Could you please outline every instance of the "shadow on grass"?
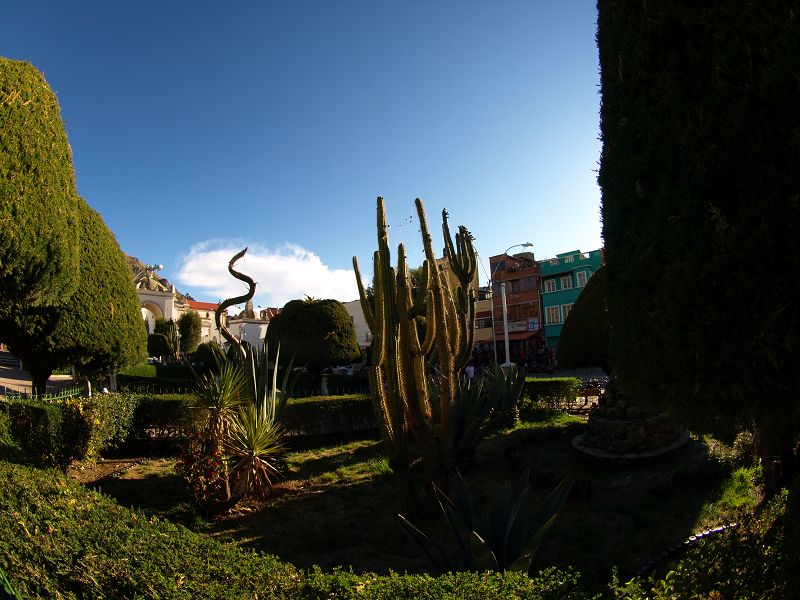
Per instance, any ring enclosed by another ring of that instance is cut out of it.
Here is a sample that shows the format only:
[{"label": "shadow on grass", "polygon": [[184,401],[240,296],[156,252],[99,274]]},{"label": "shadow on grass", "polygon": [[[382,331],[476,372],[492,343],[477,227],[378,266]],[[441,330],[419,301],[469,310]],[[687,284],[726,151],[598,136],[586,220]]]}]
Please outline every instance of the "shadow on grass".
[{"label": "shadow on grass", "polygon": [[[604,591],[613,566],[617,565],[624,580],[642,563],[695,532],[704,506],[716,495],[727,472],[700,441],[691,441],[683,452],[662,462],[632,467],[608,466],[588,463],[572,455],[569,442],[585,425],[574,421],[549,426],[520,428],[493,436],[480,447],[475,463],[461,473],[482,509],[505,480],[515,480],[526,466],[530,467],[532,488],[528,509],[531,518],[545,497],[566,476],[576,480],[567,504],[539,550],[533,568],[573,566],[584,574],[585,583],[596,592]],[[339,446],[292,453],[289,458],[293,473],[267,501],[243,501],[232,513],[208,525],[193,518],[184,482],[166,468],[160,473],[141,473],[139,478],[101,480],[99,488],[126,506],[140,507],[148,513],[163,516],[243,546],[276,555],[302,568],[316,564],[327,570],[339,565],[352,565],[356,571],[394,571],[425,572],[430,568],[415,544],[402,533],[395,515],[403,510],[394,478],[382,462],[380,442],[361,441]],[[435,538],[449,545],[452,536],[443,520],[422,527]]]}]

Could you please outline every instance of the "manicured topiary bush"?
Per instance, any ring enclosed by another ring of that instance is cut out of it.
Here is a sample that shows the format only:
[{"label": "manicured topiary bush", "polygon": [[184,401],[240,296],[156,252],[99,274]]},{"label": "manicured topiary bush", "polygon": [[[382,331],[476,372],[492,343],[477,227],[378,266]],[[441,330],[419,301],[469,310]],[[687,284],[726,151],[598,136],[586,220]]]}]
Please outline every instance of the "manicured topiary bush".
[{"label": "manicured topiary bush", "polygon": [[[0,217],[3,232],[0,236],[0,317],[12,318],[14,308],[38,306],[59,305],[74,292],[78,284],[81,247],[77,240],[80,221],[72,155],[60,114],[58,100],[41,74],[31,64],[0,57]],[[2,319],[0,319],[0,339],[2,339]]]},{"label": "manicured topiary bush", "polygon": [[328,366],[354,362],[360,359],[360,352],[351,318],[342,304],[336,300],[328,299],[323,300],[308,299],[291,301],[285,305],[279,314],[272,318],[267,333],[270,351],[274,352],[280,343],[281,356],[295,356],[295,365],[306,365],[310,371],[316,372]]},{"label": "manicured topiary bush", "polygon": [[607,373],[611,371],[609,360],[609,326],[605,284],[606,276],[606,269],[601,267],[590,279],[573,306],[562,328],[557,349],[557,362],[560,367],[570,369],[598,367]]},{"label": "manicured topiary bush", "polygon": [[601,128],[603,147],[598,180],[602,190],[602,218],[607,264],[611,359],[620,387],[631,397],[669,408],[694,429],[731,437],[743,426],[755,431],[769,489],[775,491],[800,471],[800,456],[795,450],[800,429],[800,380],[794,375],[800,358],[800,236],[800,181],[797,158],[800,154],[800,89],[797,82],[800,27],[796,6],[792,2],[753,3],[725,0],[699,5],[689,0],[653,2],[622,2],[602,0],[598,4],[598,40],[601,69]]}]

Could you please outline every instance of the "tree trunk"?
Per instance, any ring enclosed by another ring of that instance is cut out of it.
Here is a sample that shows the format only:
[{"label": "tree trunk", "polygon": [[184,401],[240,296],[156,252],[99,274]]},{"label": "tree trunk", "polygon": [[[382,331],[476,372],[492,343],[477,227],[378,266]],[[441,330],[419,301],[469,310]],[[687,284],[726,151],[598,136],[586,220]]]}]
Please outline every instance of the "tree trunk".
[{"label": "tree trunk", "polygon": [[33,364],[29,364],[28,368],[32,383],[32,389],[33,395],[40,397],[46,395],[47,382],[52,372],[51,368],[37,366]]}]

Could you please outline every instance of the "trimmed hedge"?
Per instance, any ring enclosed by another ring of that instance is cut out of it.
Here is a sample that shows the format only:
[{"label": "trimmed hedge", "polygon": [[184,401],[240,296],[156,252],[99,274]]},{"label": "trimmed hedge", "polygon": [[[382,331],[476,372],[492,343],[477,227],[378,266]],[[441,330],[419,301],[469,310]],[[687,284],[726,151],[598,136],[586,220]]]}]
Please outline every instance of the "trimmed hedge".
[{"label": "trimmed hedge", "polygon": [[88,454],[92,435],[91,424],[91,416],[82,411],[79,404],[70,404],[66,405],[41,402],[37,400],[23,400],[10,403],[7,408],[13,437],[27,453],[52,466],[66,469],[73,460],[84,458]]},{"label": "trimmed hedge", "polygon": [[372,403],[368,395],[361,394],[336,396],[320,396],[305,398],[291,399],[287,404],[284,414],[283,420],[286,432],[290,435],[320,435],[341,434],[372,430],[376,429],[376,425]]},{"label": "trimmed hedge", "polygon": [[47,464],[64,469],[74,460],[95,459],[101,450],[119,446],[129,436],[138,399],[132,396],[121,394],[97,395],[92,398],[71,398],[57,401],[23,400],[4,404],[2,410],[8,429],[7,435],[31,456]]},{"label": "trimmed hedge", "polygon": [[518,573],[452,573],[436,578],[426,575],[397,575],[356,574],[341,569],[327,574],[315,568],[307,574],[271,556],[241,549],[191,532],[180,526],[121,507],[106,496],[85,488],[59,473],[0,462],[0,549],[0,567],[23,597],[104,598],[354,598],[391,599],[399,598],[550,599],[583,599],[588,597],[579,586],[576,572],[548,569],[532,579]]},{"label": "trimmed hedge", "polygon": [[532,414],[531,410],[540,407],[565,409],[570,407],[576,400],[581,383],[580,379],[572,377],[544,378],[527,377],[523,393],[523,399],[520,405],[520,414],[523,419]]},{"label": "trimmed hedge", "polygon": [[159,395],[142,395],[138,396],[132,424],[128,439],[144,440],[154,439],[160,441],[182,437],[184,431],[193,426],[196,421],[201,417],[199,410],[193,408],[195,402],[192,394],[161,394]]}]

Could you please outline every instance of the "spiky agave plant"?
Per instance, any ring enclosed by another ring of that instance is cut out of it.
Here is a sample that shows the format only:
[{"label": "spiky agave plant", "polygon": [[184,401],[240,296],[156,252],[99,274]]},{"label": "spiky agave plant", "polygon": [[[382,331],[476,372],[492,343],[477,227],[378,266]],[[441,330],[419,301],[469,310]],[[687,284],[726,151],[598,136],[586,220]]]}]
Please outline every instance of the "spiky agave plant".
[{"label": "spiky agave plant", "polygon": [[487,570],[528,572],[536,552],[542,540],[555,521],[565,502],[573,484],[572,480],[565,479],[551,492],[537,512],[531,525],[527,521],[526,502],[530,491],[529,468],[525,470],[513,486],[507,480],[492,500],[489,515],[482,515],[472,498],[463,480],[458,478],[452,499],[434,485],[436,497],[452,531],[458,550],[458,557],[449,557],[440,545],[415,526],[402,515],[398,515],[402,527],[421,548],[434,566],[442,572],[458,570],[483,571]]},{"label": "spiky agave plant", "polygon": [[262,401],[257,404],[249,403],[242,405],[230,421],[230,427],[223,445],[235,494],[239,496],[248,495],[265,496],[271,488],[275,479],[281,476],[281,461],[286,449],[282,443],[283,432],[279,423],[273,419],[267,401]]}]

